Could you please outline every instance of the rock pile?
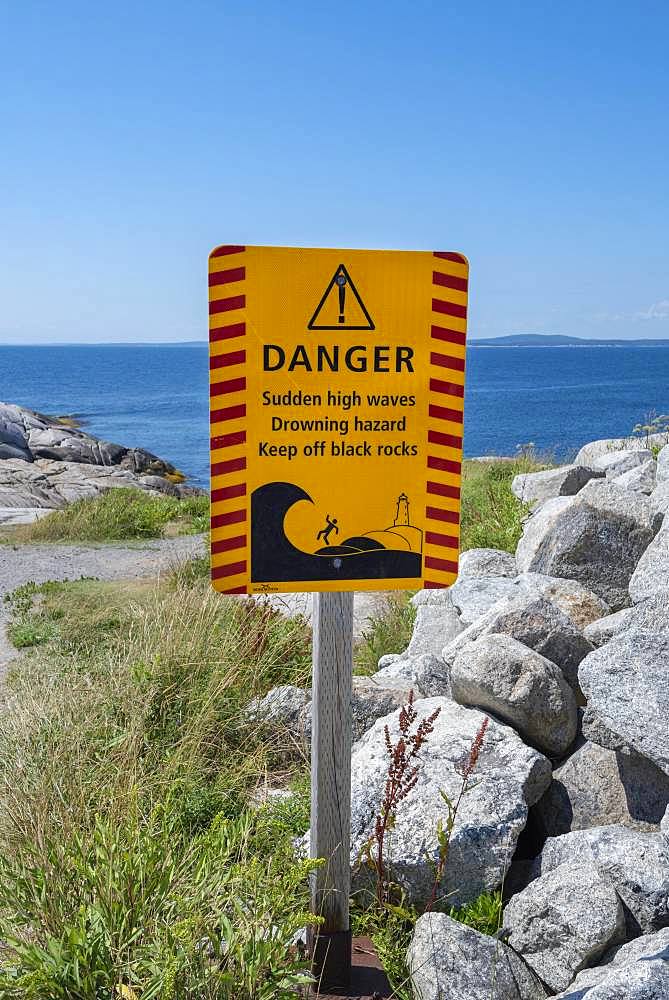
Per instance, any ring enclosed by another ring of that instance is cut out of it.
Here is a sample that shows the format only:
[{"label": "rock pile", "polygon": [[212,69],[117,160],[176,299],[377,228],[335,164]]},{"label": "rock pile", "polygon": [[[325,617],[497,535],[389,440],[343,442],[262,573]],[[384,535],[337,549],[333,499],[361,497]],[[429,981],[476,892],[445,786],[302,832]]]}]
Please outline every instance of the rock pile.
[{"label": "rock pile", "polygon": [[[422,756],[418,780],[398,809],[390,843],[389,865],[408,902],[422,907],[433,885],[438,823],[446,817],[443,794],[453,797],[461,781],[462,761],[483,718],[491,718],[471,790],[465,794],[453,831],[449,861],[440,888],[452,906],[471,902],[482,892],[504,887],[503,927],[497,938],[482,935],[439,912],[420,917],[408,955],[415,996],[423,1000],[530,1000],[556,995],[566,1000],[669,1000],[669,518],[669,446],[650,440],[648,448],[615,441],[587,444],[572,466],[516,478],[513,493],[534,505],[515,554],[479,549],[462,554],[458,581],[449,591],[427,590],[412,598],[417,612],[413,636],[405,652],[383,657],[367,686],[378,689],[366,709],[356,694],[356,742],[352,760],[352,868],[356,888],[363,884],[358,858],[371,833],[382,797],[388,764],[384,731],[397,738],[399,709],[385,715],[382,688],[398,701],[413,687],[419,718],[441,709]],[[286,699],[302,713],[308,710],[308,695]]]},{"label": "rock pile", "polygon": [[113,487],[132,487],[151,492],[180,496],[194,492],[192,488],[182,485],[184,477],[171,464],[140,448],[128,448],[98,439],[62,421],[10,404],[0,403],[0,523],[28,521],[80,499],[95,496]]}]

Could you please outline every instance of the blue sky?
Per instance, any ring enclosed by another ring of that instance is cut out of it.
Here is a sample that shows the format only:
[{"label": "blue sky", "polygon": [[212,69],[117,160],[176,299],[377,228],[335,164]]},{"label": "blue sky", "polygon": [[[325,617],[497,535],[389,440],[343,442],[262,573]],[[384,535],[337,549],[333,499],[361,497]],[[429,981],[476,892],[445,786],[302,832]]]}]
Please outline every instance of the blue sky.
[{"label": "blue sky", "polygon": [[205,269],[208,250],[220,242],[461,250],[471,258],[471,336],[532,332],[598,337],[669,337],[669,60],[667,3],[409,3],[201,2],[87,3],[25,0],[0,7],[0,342],[197,340],[206,336]]}]

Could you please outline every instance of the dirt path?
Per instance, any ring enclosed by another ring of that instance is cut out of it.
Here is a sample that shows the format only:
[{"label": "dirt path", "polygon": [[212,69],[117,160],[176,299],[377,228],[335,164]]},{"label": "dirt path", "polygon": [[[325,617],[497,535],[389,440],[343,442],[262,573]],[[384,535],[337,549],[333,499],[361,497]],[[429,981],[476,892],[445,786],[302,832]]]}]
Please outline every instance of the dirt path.
[{"label": "dirt path", "polygon": [[[205,552],[205,535],[197,535],[166,539],[132,545],[115,544],[111,545],[22,545],[0,544],[0,679],[11,660],[16,656],[16,651],[7,638],[5,630],[9,619],[3,597],[27,582],[41,583],[51,580],[76,580],[82,577],[92,577],[103,580],[135,579],[156,577],[183,561]],[[312,594],[272,594],[269,599],[273,605],[289,616],[300,612],[310,618]],[[378,608],[383,595],[372,593],[357,593],[355,597],[354,630],[356,637],[360,636],[370,615]]]},{"label": "dirt path", "polygon": [[183,561],[204,552],[205,536],[196,535],[154,541],[132,545],[14,545],[8,544],[0,545],[0,676],[16,652],[4,633],[9,618],[2,598],[27,582],[41,583],[51,580],[76,580],[82,577],[92,577],[104,580],[148,578],[158,576]]}]

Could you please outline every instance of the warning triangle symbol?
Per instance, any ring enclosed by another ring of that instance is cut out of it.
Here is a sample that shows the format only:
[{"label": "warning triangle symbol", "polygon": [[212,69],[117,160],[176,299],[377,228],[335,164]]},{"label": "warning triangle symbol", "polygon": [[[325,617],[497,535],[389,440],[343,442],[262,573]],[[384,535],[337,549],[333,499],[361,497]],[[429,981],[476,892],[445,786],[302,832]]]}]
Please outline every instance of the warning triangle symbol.
[{"label": "warning triangle symbol", "polygon": [[334,273],[308,325],[308,330],[374,330],[375,326],[369,313],[363,302],[349,273],[344,264],[340,264]]}]

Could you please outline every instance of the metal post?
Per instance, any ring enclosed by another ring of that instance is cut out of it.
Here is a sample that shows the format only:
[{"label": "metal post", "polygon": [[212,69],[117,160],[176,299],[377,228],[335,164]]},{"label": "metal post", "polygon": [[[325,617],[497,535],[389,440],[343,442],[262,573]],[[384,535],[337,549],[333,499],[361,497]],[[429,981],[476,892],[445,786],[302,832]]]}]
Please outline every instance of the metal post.
[{"label": "metal post", "polygon": [[349,987],[351,974],[351,935],[349,919],[350,873],[350,831],[353,626],[353,593],[321,593],[314,595],[313,622],[312,766],[311,779],[311,857],[326,859],[326,864],[313,876],[311,905],[313,912],[323,917],[323,923],[311,936],[312,967],[317,983],[315,992],[325,993]]}]

